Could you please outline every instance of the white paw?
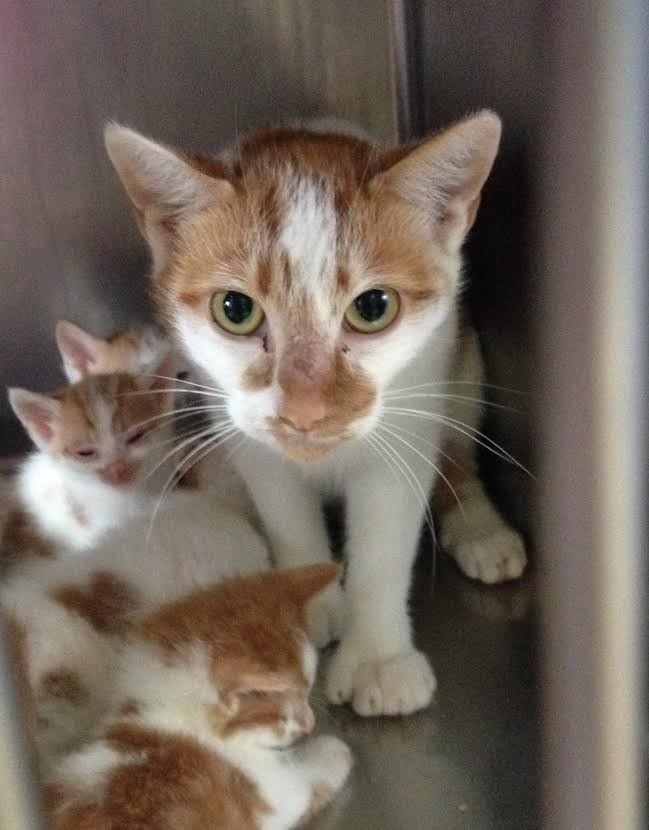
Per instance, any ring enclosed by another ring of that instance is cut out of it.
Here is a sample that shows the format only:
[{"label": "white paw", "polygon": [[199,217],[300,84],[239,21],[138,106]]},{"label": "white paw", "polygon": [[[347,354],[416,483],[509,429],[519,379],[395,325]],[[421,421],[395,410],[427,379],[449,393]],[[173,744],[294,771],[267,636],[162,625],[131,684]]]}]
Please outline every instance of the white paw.
[{"label": "white paw", "polygon": [[319,771],[317,778],[333,790],[338,790],[344,783],[348,776],[353,764],[353,757],[350,749],[344,742],[335,736],[323,735],[313,738],[305,747],[311,762],[317,764]]},{"label": "white paw", "polygon": [[335,584],[320,593],[307,605],[306,614],[307,631],[310,639],[317,648],[323,648],[332,642],[340,639],[343,632],[343,591],[339,584]]},{"label": "white paw", "polygon": [[326,692],[331,703],[340,704],[350,701],[354,710],[362,716],[395,715],[407,715],[425,707],[431,702],[436,686],[436,681],[429,662],[425,655],[413,649],[389,658],[371,657],[351,640],[344,640],[333,657],[327,673]]},{"label": "white paw", "polygon": [[492,584],[520,578],[528,562],[523,541],[518,533],[500,520],[495,526],[481,530],[467,526],[465,533],[460,527],[452,528],[454,532],[446,531],[442,533],[442,545],[455,560],[462,571],[469,577],[488,584]]}]

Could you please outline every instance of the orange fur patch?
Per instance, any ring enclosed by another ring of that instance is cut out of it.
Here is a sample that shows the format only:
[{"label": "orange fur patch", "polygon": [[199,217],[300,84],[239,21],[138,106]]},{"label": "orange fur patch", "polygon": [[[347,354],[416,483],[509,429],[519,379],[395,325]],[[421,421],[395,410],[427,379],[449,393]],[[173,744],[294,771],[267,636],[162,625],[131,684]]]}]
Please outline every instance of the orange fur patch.
[{"label": "orange fur patch", "polygon": [[109,572],[99,571],[92,575],[87,586],[69,585],[58,588],[52,594],[53,599],[70,611],[85,619],[95,630],[106,633],[119,633],[126,627],[128,614],[134,610],[138,604],[136,591],[131,585],[119,579]]},{"label": "orange fur patch", "polygon": [[40,680],[37,693],[39,699],[46,697],[52,697],[70,702],[74,704],[81,704],[88,696],[87,690],[83,686],[77,673],[70,669],[61,666],[61,668],[49,671]]},{"label": "orange fur patch", "polygon": [[41,533],[27,512],[17,506],[10,511],[0,537],[0,574],[4,573],[17,561],[31,557],[51,557],[54,552],[53,546]]},{"label": "orange fur patch", "polygon": [[[168,735],[126,723],[118,723],[107,732],[106,739],[115,750],[125,753],[125,759],[108,773],[101,798],[95,801],[81,799],[66,803],[60,791],[51,793],[49,803],[54,812],[50,830],[138,830],[145,827],[149,830],[204,830],[209,827],[215,830],[257,830],[260,820],[269,810],[254,784],[239,771],[190,738]],[[138,760],[127,760],[126,754],[137,753]]]}]

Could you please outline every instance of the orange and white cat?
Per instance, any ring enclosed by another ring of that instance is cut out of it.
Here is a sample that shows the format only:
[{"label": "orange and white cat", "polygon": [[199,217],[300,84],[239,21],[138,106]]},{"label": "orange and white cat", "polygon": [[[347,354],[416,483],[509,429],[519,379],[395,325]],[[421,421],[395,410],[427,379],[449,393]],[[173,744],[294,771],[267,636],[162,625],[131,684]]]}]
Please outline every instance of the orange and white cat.
[{"label": "orange and white cat", "polygon": [[[8,391],[11,406],[36,445],[36,451],[29,455],[17,472],[15,484],[16,507],[5,519],[1,545],[9,558],[30,552],[44,554],[53,551],[75,553],[86,551],[106,532],[153,503],[151,498],[160,488],[160,476],[148,478],[158,447],[166,447],[173,441],[172,422],[168,416],[175,398],[169,381],[155,377],[123,373],[87,375],[70,386],[49,395],[15,388]],[[174,367],[165,357],[156,374],[167,375]]]},{"label": "orange and white cat", "polygon": [[[329,544],[320,504],[324,495],[339,494],[346,500],[347,566],[342,640],[328,670],[327,691],[331,702],[350,702],[360,714],[406,714],[429,704],[436,683],[427,658],[413,646],[407,603],[411,568],[444,446],[457,465],[452,476],[462,508],[446,508],[440,517],[442,539],[465,573],[488,582],[519,577],[526,563],[523,543],[489,501],[475,471],[472,443],[480,414],[457,416],[454,406],[480,397],[481,363],[475,334],[460,325],[461,246],[474,218],[499,144],[501,125],[495,113],[483,111],[415,144],[385,151],[358,136],[305,128],[269,130],[242,139],[236,148],[210,160],[177,152],[121,126],[107,126],[107,150],[131,199],[153,255],[154,290],[160,309],[187,355],[221,395],[233,426],[250,439],[234,460],[251,493],[278,562],[283,566],[329,558]],[[321,644],[337,632],[336,603],[329,597],[313,608],[311,628]]]},{"label": "orange and white cat", "polygon": [[230,580],[149,612],[131,627],[115,671],[115,685],[109,711],[98,727],[94,739],[60,762],[49,778],[46,799],[52,830],[140,830],[197,830],[204,827],[214,830],[289,830],[328,802],[345,781],[351,766],[351,754],[343,741],[328,735],[295,742],[311,732],[316,722],[308,700],[316,671],[316,652],[304,633],[304,605],[338,577],[338,566],[324,564]]}]

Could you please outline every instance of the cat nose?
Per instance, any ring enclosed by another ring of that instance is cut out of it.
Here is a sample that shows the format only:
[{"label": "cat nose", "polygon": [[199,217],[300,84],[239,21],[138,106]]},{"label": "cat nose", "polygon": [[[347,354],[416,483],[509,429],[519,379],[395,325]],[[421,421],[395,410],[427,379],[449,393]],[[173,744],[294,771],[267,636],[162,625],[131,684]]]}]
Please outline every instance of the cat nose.
[{"label": "cat nose", "polygon": [[118,460],[106,465],[101,472],[103,479],[108,483],[116,485],[121,485],[130,483],[134,477],[134,470],[126,461]]},{"label": "cat nose", "polygon": [[306,432],[311,429],[326,416],[328,407],[320,389],[313,387],[294,387],[289,394],[284,394],[278,412],[280,418],[298,431]]}]

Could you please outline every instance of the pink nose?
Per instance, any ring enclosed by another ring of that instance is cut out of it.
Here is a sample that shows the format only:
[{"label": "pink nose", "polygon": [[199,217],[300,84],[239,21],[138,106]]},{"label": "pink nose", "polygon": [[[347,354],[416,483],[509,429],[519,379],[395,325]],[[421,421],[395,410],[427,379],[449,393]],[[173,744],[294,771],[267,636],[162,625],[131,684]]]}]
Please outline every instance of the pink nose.
[{"label": "pink nose", "polygon": [[291,394],[284,396],[279,409],[279,417],[297,430],[305,432],[311,429],[324,418],[327,412],[327,405],[319,390],[311,388],[291,390]]},{"label": "pink nose", "polygon": [[304,734],[309,734],[313,729],[315,725],[315,720],[313,712],[307,704],[303,704],[295,711],[295,719],[298,726]]},{"label": "pink nose", "polygon": [[134,470],[128,463],[122,460],[118,460],[110,463],[103,468],[101,472],[102,479],[108,483],[114,485],[124,485],[130,483],[134,477]]}]

